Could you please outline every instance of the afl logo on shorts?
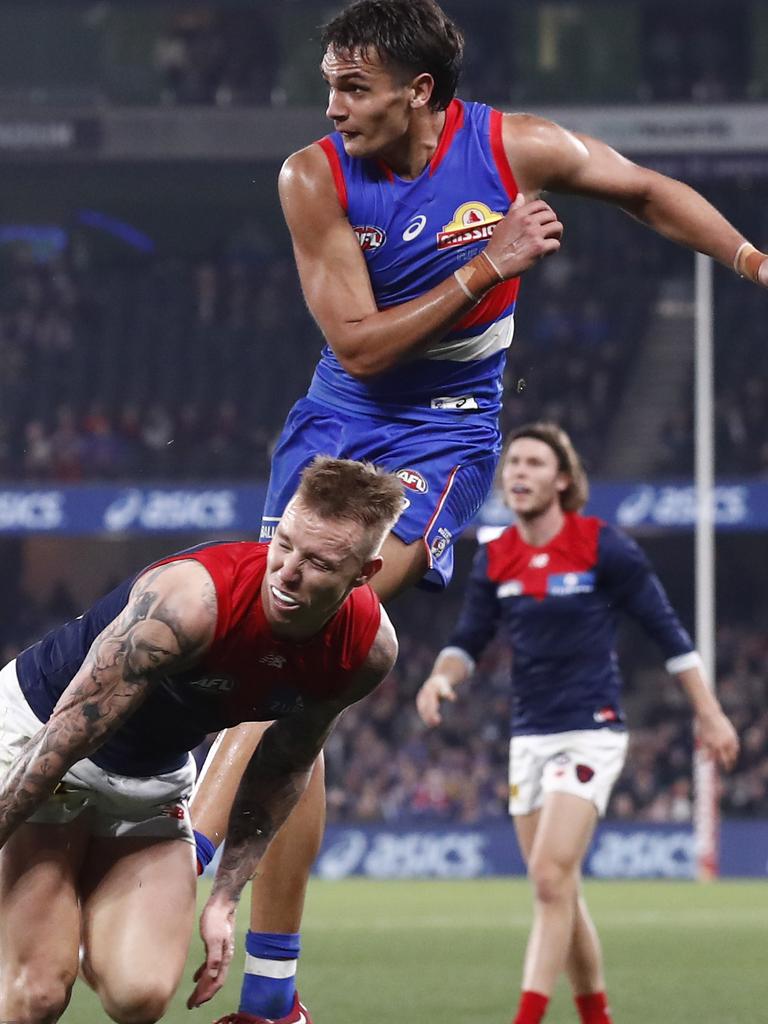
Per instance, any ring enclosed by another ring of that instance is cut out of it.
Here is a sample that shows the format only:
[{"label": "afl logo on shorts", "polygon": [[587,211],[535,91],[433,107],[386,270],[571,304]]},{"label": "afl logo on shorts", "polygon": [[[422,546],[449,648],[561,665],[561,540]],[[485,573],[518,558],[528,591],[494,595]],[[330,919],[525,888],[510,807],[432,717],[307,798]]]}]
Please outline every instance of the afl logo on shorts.
[{"label": "afl logo on shorts", "polygon": [[365,225],[367,226],[355,226],[354,230],[362,251],[366,251],[378,249],[384,245],[386,241],[386,234],[384,230],[375,226]]},{"label": "afl logo on shorts", "polygon": [[412,469],[401,469],[396,472],[396,475],[407,488],[423,494],[428,492],[429,488],[427,483],[423,476],[418,472]]},{"label": "afl logo on shorts", "polygon": [[577,764],[575,767],[576,774],[578,779],[581,783],[587,783],[592,779],[595,773],[592,768],[584,764]]}]

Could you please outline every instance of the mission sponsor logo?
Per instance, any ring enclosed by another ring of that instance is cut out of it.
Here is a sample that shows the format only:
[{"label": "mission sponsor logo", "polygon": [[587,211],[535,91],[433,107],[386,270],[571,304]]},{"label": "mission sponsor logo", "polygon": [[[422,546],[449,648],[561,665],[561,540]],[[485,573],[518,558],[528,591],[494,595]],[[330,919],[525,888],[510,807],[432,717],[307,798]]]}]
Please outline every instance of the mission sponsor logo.
[{"label": "mission sponsor logo", "polygon": [[406,488],[421,493],[427,493],[429,489],[428,484],[424,477],[416,470],[408,468],[404,468],[397,471],[395,475],[399,478]]},{"label": "mission sponsor logo", "polygon": [[471,201],[463,204],[457,209],[452,220],[436,236],[438,250],[444,250],[459,247],[473,243],[487,241],[492,235],[496,225],[502,218],[503,214],[492,211],[488,206],[478,201]]},{"label": "mission sponsor logo", "polygon": [[362,251],[367,251],[379,249],[385,244],[387,236],[385,231],[377,226],[366,225],[364,226],[355,226],[354,231],[356,235]]}]

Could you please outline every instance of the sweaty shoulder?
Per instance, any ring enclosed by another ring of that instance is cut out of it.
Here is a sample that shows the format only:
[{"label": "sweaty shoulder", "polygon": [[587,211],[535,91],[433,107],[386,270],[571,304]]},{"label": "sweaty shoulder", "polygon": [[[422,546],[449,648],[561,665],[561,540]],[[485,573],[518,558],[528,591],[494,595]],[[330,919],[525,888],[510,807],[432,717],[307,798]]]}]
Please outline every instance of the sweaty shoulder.
[{"label": "sweaty shoulder", "polygon": [[283,204],[317,199],[338,206],[338,198],[329,157],[321,140],[299,150],[290,155],[283,164],[279,174],[278,183],[279,193]]},{"label": "sweaty shoulder", "polygon": [[398,652],[398,644],[395,630],[385,610],[381,607],[381,617],[376,635],[365,659],[356,675],[356,683],[366,692],[376,686],[386,677],[394,666]]},{"label": "sweaty shoulder", "polygon": [[585,157],[586,149],[577,136],[556,123],[537,116],[524,113],[508,113],[503,116],[502,136],[508,159],[521,189],[529,200],[544,188],[553,187],[560,181],[566,179]]}]

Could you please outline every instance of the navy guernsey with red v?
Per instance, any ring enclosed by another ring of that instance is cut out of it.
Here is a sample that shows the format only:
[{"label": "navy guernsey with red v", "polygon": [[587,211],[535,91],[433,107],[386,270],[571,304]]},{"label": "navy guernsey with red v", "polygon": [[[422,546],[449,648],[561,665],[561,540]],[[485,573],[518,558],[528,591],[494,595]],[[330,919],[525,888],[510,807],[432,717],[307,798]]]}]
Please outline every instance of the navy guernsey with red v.
[{"label": "navy guernsey with red v", "polygon": [[[382,161],[347,156],[339,133],[333,133],[319,142],[329,162],[339,200],[358,238],[367,266],[376,303],[380,310],[415,299],[443,281],[485,247],[497,224],[519,192],[502,144],[502,113],[484,105],[454,99],[446,110],[445,122],[437,148],[425,170],[414,180],[401,179]],[[329,346],[325,345],[308,394],[311,399],[353,412],[402,415],[404,410],[428,409],[439,419],[441,410],[486,412],[494,422],[500,406],[501,378],[513,331],[513,317],[520,279],[496,285],[446,336],[422,349],[415,358],[362,383],[344,371]]]},{"label": "navy guernsey with red v", "polygon": [[500,627],[513,653],[513,702],[512,729],[515,735],[540,734],[607,727],[624,728],[620,701],[621,679],[615,647],[619,613],[626,612],[642,625],[668,659],[693,652],[693,646],[642,550],[629,537],[597,518],[567,512],[563,528],[546,546],[528,546],[514,526],[477,552],[460,619],[449,643],[476,659]]},{"label": "navy guernsey with red v", "polygon": [[[149,569],[179,559],[194,559],[206,567],[215,584],[218,606],[217,627],[212,645],[194,669],[161,678],[135,713],[90,758],[105,770],[139,778],[174,771],[186,763],[188,752],[202,742],[206,735],[245,721],[269,721],[299,710],[306,701],[329,699],[342,693],[368,654],[380,625],[380,601],[369,586],[357,587],[321,632],[303,642],[289,641],[273,634],[265,617],[259,592],[265,572],[268,544],[248,542],[205,544],[154,563]],[[56,629],[19,655],[16,666],[20,685],[30,707],[41,721],[47,720],[58,699],[84,660],[94,638],[125,608],[132,586],[144,570],[95,603],[83,616]]]}]

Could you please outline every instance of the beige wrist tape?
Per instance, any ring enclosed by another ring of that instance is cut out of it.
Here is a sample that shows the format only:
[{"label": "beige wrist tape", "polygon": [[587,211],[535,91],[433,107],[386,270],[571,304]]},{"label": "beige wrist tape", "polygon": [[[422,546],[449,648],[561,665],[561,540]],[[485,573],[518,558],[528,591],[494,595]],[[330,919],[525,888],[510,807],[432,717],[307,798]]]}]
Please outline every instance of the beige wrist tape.
[{"label": "beige wrist tape", "polygon": [[478,302],[490,288],[505,280],[496,265],[486,252],[482,251],[465,265],[454,272],[454,276],[465,294],[471,301]]},{"label": "beige wrist tape", "polygon": [[744,242],[738,249],[735,255],[733,263],[734,269],[736,273],[756,283],[760,283],[758,275],[759,270],[764,261],[768,259],[768,255],[759,250],[749,242]]}]

